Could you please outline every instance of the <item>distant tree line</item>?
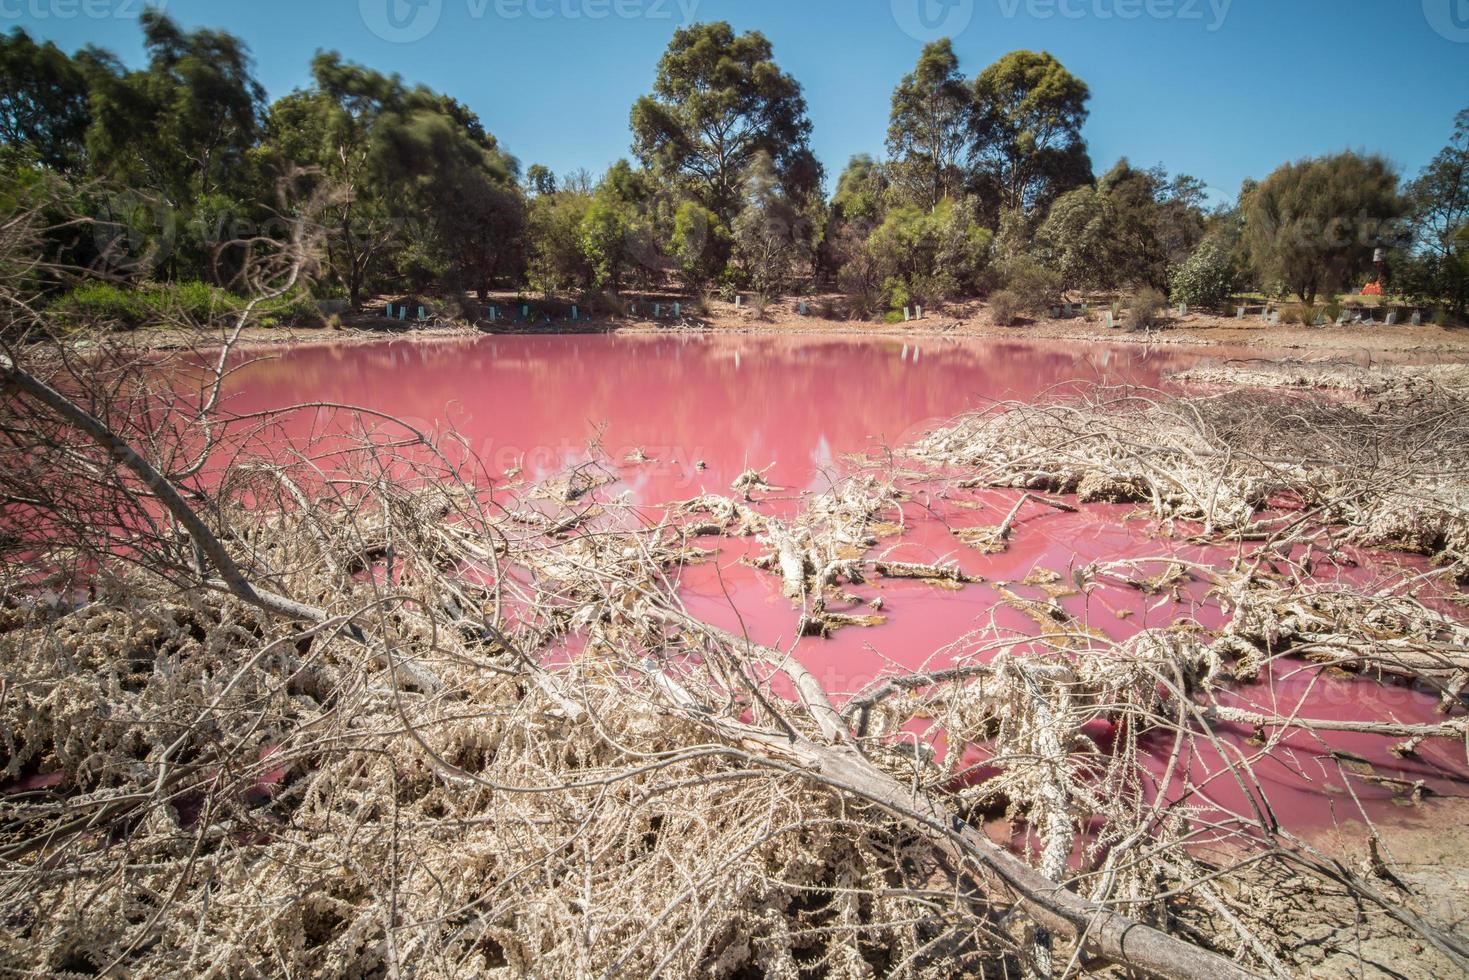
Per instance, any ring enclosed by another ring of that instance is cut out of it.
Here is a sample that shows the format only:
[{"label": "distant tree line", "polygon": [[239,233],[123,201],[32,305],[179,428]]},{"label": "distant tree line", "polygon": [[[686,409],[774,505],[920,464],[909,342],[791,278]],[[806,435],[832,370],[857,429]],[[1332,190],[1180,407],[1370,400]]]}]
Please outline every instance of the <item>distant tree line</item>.
[{"label": "distant tree line", "polygon": [[58,217],[47,241],[54,261],[108,274],[130,289],[197,282],[228,292],[259,239],[277,236],[309,201],[324,228],[325,267],[313,289],[358,307],[371,295],[431,292],[468,302],[501,288],[596,299],[632,289],[675,288],[692,295],[840,293],[853,315],[870,316],[909,305],[988,296],[1016,308],[1042,308],[1067,295],[1147,290],[1197,305],[1216,305],[1244,290],[1314,302],[1371,279],[1376,250],[1390,253],[1388,292],[1464,313],[1469,275],[1469,109],[1459,116],[1450,142],[1416,180],[1403,184],[1383,158],[1349,152],[1286,164],[1260,182],[1247,182],[1233,203],[1211,207],[1199,180],[1121,161],[1097,177],[1082,134],[1091,97],[1086,85],[1049,54],[1017,50],[968,78],[947,38],[929,45],[893,93],[885,156],[852,158],[827,198],[800,84],[777,65],[768,39],[714,22],[678,30],[659,64],[653,90],[631,109],[632,155],[599,176],[520,166],[464,103],[323,52],[312,61],[312,84],[268,104],[241,40],[216,30],[186,31],[154,10],[141,19],[148,64],[131,71],[109,52],[89,47],[70,55],[17,29],[0,38],[0,202],[10,213],[43,195]]}]

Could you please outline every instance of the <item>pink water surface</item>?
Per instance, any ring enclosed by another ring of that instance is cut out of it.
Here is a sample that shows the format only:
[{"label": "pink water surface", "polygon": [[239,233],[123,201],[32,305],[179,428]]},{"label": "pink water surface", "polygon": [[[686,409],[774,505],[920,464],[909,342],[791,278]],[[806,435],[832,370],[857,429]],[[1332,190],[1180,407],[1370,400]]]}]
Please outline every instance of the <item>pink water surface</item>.
[{"label": "pink water surface", "polygon": [[[1057,383],[1080,380],[1157,384],[1163,371],[1195,362],[1198,355],[1162,354],[1145,348],[1078,344],[1048,346],[925,338],[913,343],[882,339],[750,336],[648,336],[554,335],[490,337],[469,341],[303,347],[264,355],[231,378],[230,410],[247,412],[310,401],[347,403],[389,412],[422,429],[451,426],[467,439],[478,456],[497,474],[521,465],[530,480],[548,476],[585,457],[587,442],[598,435],[613,460],[638,447],[658,462],[627,469],[625,483],[641,503],[660,503],[696,495],[702,487],[723,492],[743,469],[775,464],[767,479],[794,489],[825,486],[822,476],[843,454],[900,445],[929,422],[1005,399],[1029,399]],[[300,418],[291,425],[303,434],[320,419]]]},{"label": "pink water surface", "polygon": [[[725,494],[736,475],[753,466],[779,487],[766,511],[792,510],[802,494],[819,491],[850,468],[849,455],[901,446],[936,421],[1001,400],[1029,399],[1074,382],[1158,384],[1165,373],[1200,361],[1200,353],[1140,347],[963,340],[741,336],[494,336],[468,341],[302,347],[264,356],[230,377],[228,409],[244,414],[309,401],[347,403],[390,413],[424,430],[457,430],[494,477],[517,468],[535,482],[587,458],[590,439],[615,461],[637,448],[653,461],[622,466],[620,484],[603,490],[649,506],[689,498],[707,489]],[[1020,582],[1038,568],[1066,575],[1089,562],[1176,556],[1207,563],[1226,562],[1229,553],[1194,547],[1119,506],[1092,506],[1072,515],[1037,506],[1025,511],[1008,552],[987,557],[959,543],[950,528],[1001,522],[1015,495],[924,487],[903,508],[908,532],[878,548],[904,560],[955,561],[988,581],[954,592],[915,582],[883,581],[854,589],[865,599],[881,596],[888,622],[879,628],[842,630],[830,639],[796,637],[798,615],[774,577],[747,566],[751,542],[706,541],[720,555],[682,571],[681,592],[692,613],[763,642],[788,648],[834,693],[855,693],[886,672],[944,666],[1000,635],[1034,636],[1037,625],[1000,599],[1001,586],[1035,599],[1043,593]],[[1386,752],[1390,741],[1346,734],[1320,739],[1300,735],[1280,759],[1258,766],[1273,805],[1301,826],[1352,814],[1350,789],[1380,818],[1393,813],[1388,789],[1348,780],[1328,753],[1333,747],[1368,758],[1383,774],[1426,779],[1437,792],[1462,793],[1466,782],[1434,771],[1464,774],[1463,749],[1426,745],[1419,760],[1400,761]],[[1241,694],[1263,711],[1291,714],[1309,693],[1305,717],[1437,721],[1434,696],[1404,688],[1329,680],[1310,686],[1313,674],[1286,667]],[[1176,603],[1122,587],[1061,600],[1080,621],[1117,639],[1180,620],[1218,626],[1224,615],[1197,583]],[[1390,556],[1365,556],[1362,566],[1322,572],[1359,582],[1389,583],[1422,570],[1421,563]],[[299,439],[330,424],[327,413],[312,411],[290,419],[283,429]],[[1227,778],[1210,783],[1211,798],[1237,810],[1245,794]],[[1198,781],[1219,765],[1206,751],[1192,761]],[[1249,733],[1220,729],[1236,745]]]}]

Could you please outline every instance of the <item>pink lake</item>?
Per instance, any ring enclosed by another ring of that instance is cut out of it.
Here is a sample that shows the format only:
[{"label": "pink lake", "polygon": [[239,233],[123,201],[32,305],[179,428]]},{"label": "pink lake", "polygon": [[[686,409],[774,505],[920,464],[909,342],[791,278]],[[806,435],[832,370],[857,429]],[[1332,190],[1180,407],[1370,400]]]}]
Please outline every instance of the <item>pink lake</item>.
[{"label": "pink lake", "polygon": [[[538,482],[586,459],[592,439],[612,461],[639,449],[652,461],[621,466],[621,482],[598,492],[650,507],[711,492],[727,493],[736,475],[753,466],[781,490],[763,505],[767,513],[785,512],[848,471],[848,455],[904,445],[938,421],[1000,401],[1035,398],[1078,381],[1158,385],[1167,372],[1229,353],[1128,345],[1044,344],[939,338],[895,339],[745,335],[553,335],[304,347],[263,354],[231,376],[228,409],[240,414],[319,400],[387,412],[425,431],[456,430],[493,477],[519,468],[527,481]],[[924,486],[904,508],[908,532],[877,549],[910,560],[955,561],[987,582],[953,592],[914,582],[883,581],[853,589],[865,599],[881,596],[888,622],[874,629],[844,629],[829,639],[796,637],[798,613],[774,577],[743,564],[751,543],[706,540],[719,557],[684,569],[679,587],[691,613],[790,650],[837,695],[854,693],[885,672],[947,666],[996,639],[1034,636],[1036,624],[1001,600],[1000,587],[1032,599],[1044,594],[1020,582],[1036,570],[1060,573],[1093,561],[1178,556],[1211,564],[1226,557],[1165,536],[1127,507],[1093,506],[1071,515],[1039,507],[1027,510],[1007,553],[983,556],[952,537],[951,527],[1000,523],[1016,495],[989,491],[942,491]],[[1376,818],[1391,817],[1390,790],[1348,780],[1332,749],[1361,755],[1387,776],[1428,780],[1431,790],[1459,795],[1467,787],[1463,751],[1429,744],[1417,761],[1389,756],[1390,740],[1337,734],[1327,739],[1295,737],[1281,760],[1258,767],[1269,801],[1301,826],[1352,816],[1354,793]],[[1223,615],[1198,582],[1176,603],[1123,588],[1109,588],[1060,600],[1078,620],[1116,639],[1183,620],[1216,627]],[[1304,716],[1437,722],[1436,697],[1405,688],[1327,679],[1311,689]],[[1292,714],[1308,690],[1307,672],[1285,668],[1241,695],[1267,713]],[[1403,557],[1365,556],[1362,566],[1319,573],[1391,587],[1423,566]],[[293,416],[283,429],[294,440],[332,428],[331,413],[312,410]],[[1231,780],[1214,778],[1208,796],[1234,809],[1246,802]],[[1204,783],[1219,761],[1199,756],[1193,776]],[[1243,746],[1246,732],[1219,730],[1230,743]]]}]

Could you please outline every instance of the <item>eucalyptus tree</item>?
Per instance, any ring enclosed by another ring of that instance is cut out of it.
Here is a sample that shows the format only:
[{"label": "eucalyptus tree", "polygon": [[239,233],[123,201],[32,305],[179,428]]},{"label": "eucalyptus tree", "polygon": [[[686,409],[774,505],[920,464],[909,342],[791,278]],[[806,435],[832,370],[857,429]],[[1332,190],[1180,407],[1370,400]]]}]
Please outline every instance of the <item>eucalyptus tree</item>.
[{"label": "eucalyptus tree", "polygon": [[819,187],[822,172],[809,147],[811,126],[800,84],[775,64],[771,43],[758,31],[736,35],[727,22],[694,25],[677,31],[659,64],[653,93],[639,99],[631,111],[634,155],[662,176],[688,190],[727,225],[737,218],[750,165],[759,155],[766,155],[785,194],[793,200],[804,200]]},{"label": "eucalyptus tree", "polygon": [[908,182],[919,188],[925,205],[934,209],[943,198],[959,196],[963,178],[959,165],[967,143],[973,95],[962,73],[950,39],[944,38],[925,47],[913,72],[904,77],[893,93],[887,147]]},{"label": "eucalyptus tree", "polygon": [[1088,116],[1089,88],[1050,54],[1016,50],[985,69],[973,83],[974,104],[970,132],[970,159],[975,181],[986,195],[993,195],[1001,210],[1027,214],[1043,213],[1049,202],[1063,192],[1091,181],[1091,164],[1081,130]]},{"label": "eucalyptus tree", "polygon": [[86,134],[91,122],[87,67],[49,42],[37,44],[22,28],[16,28],[7,35],[0,35],[0,143],[25,150],[42,166],[60,173],[76,173],[84,167]]},{"label": "eucalyptus tree", "polygon": [[1439,298],[1448,300],[1456,312],[1462,315],[1469,300],[1469,108],[1456,116],[1454,133],[1448,145],[1438,153],[1406,191],[1419,251],[1426,262],[1426,289]]},{"label": "eucalyptus tree", "polygon": [[196,198],[230,190],[240,179],[247,164],[247,155],[260,136],[264,109],[264,91],[252,73],[253,64],[245,43],[228,33],[204,29],[185,31],[157,9],[149,9],[141,18],[148,64],[143,70],[118,72],[94,71],[90,80],[90,122],[86,139],[88,152],[99,175],[155,191],[176,207],[187,208]]}]

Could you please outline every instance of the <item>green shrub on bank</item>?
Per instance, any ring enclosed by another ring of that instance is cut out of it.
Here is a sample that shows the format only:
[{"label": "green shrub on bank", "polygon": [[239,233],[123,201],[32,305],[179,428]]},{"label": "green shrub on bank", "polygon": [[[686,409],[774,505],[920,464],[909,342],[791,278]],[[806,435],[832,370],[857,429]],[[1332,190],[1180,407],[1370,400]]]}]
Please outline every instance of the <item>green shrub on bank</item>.
[{"label": "green shrub on bank", "polygon": [[[182,319],[201,324],[213,324],[236,318],[246,307],[245,300],[226,290],[197,281],[172,284],[147,284],[136,289],[95,281],[82,284],[56,300],[51,306],[72,323],[103,326],[115,329],[133,329],[146,325],[176,322]],[[316,325],[323,321],[316,302],[304,288],[283,296],[260,302],[254,307],[255,323],[264,326],[274,326],[280,323]]]},{"label": "green shrub on bank", "polygon": [[[1171,286],[1173,300],[1194,307],[1217,307],[1224,303],[1234,287],[1235,275],[1230,252],[1218,241],[1206,239],[1186,261],[1174,270]],[[1229,315],[1233,315],[1234,310],[1228,310]]]},{"label": "green shrub on bank", "polygon": [[69,319],[82,322],[104,324],[124,329],[132,329],[143,324],[149,319],[151,312],[149,305],[136,291],[122,289],[110,283],[92,282],[78,287],[62,297],[53,305]]}]

